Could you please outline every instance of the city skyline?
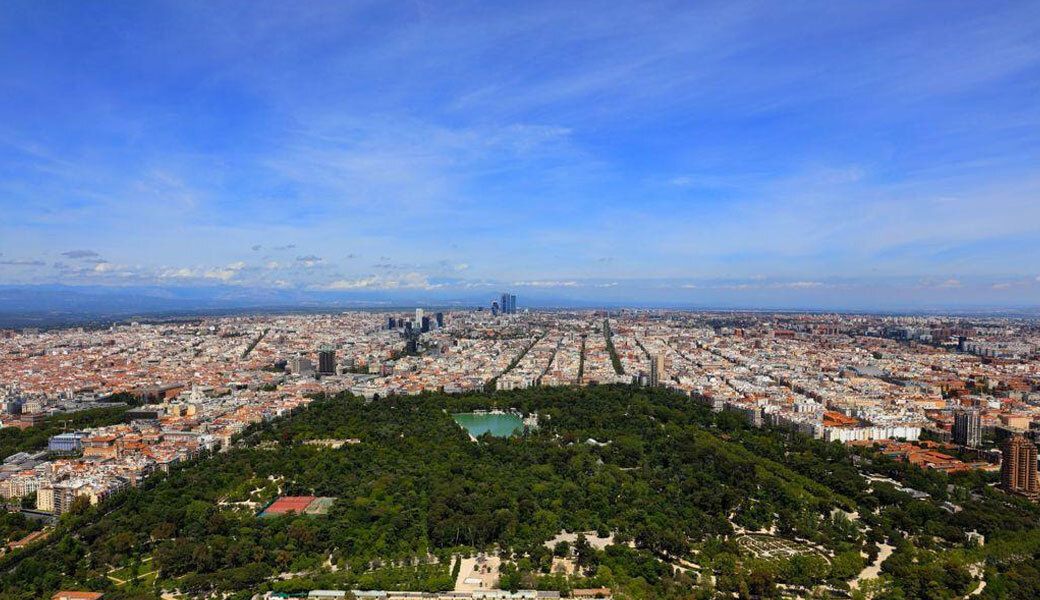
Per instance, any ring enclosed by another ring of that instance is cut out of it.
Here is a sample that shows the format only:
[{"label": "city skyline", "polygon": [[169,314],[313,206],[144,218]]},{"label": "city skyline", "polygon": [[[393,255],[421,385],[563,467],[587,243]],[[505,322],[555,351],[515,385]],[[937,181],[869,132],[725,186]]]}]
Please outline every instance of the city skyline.
[{"label": "city skyline", "polygon": [[877,310],[1040,306],[1040,106],[1035,101],[1040,72],[1040,8],[1030,3],[806,4],[798,7],[739,2],[594,6],[529,3],[521,7],[309,3],[305,6],[148,4],[82,6],[17,1],[0,20],[0,178],[0,311],[20,308],[22,293],[67,286],[76,293],[164,295],[201,306],[250,296],[276,304],[348,301],[399,304],[461,301],[485,304],[505,289],[521,297],[521,306],[578,304]]}]

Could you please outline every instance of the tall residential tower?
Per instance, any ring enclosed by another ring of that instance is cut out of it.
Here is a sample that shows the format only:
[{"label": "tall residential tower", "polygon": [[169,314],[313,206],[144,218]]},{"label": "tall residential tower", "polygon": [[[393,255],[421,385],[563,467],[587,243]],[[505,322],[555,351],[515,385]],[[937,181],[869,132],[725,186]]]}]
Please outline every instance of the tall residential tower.
[{"label": "tall residential tower", "polygon": [[981,443],[981,415],[979,409],[965,409],[959,410],[955,413],[952,434],[953,442],[959,445],[970,447],[978,447]]},{"label": "tall residential tower", "polygon": [[1002,448],[1003,453],[1001,467],[1001,486],[1006,492],[1018,494],[1034,499],[1040,498],[1040,481],[1038,481],[1037,454],[1037,447],[1022,435],[1014,435],[1005,442]]}]

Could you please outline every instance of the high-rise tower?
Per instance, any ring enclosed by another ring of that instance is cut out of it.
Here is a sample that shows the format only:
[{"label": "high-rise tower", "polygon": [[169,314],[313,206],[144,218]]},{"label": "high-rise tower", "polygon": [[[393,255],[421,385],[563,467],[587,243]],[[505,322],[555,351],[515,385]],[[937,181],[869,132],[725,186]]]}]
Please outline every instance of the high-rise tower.
[{"label": "high-rise tower", "polygon": [[958,445],[972,447],[978,447],[981,443],[981,415],[979,410],[975,409],[968,409],[964,410],[959,410],[955,413],[952,434],[953,441]]},{"label": "high-rise tower", "polygon": [[665,358],[663,354],[651,355],[650,376],[650,386],[655,387],[659,385],[662,378],[666,378],[665,363]]},{"label": "high-rise tower", "polygon": [[1006,492],[1018,494],[1034,499],[1040,498],[1040,480],[1038,480],[1037,457],[1037,447],[1022,435],[1014,435],[1005,442],[1002,448],[1003,453],[1001,467],[1001,486]]},{"label": "high-rise tower", "polygon": [[336,365],[335,350],[330,347],[324,347],[320,349],[318,356],[318,373],[322,375],[332,375],[336,374]]}]

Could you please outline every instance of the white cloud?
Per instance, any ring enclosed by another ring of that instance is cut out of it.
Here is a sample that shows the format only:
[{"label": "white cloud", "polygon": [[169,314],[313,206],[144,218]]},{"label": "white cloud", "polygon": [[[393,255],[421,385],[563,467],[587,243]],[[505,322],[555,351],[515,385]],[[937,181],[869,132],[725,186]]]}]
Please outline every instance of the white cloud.
[{"label": "white cloud", "polygon": [[204,272],[203,276],[207,279],[217,279],[226,282],[232,279],[237,273],[237,271],[230,269],[214,269]]},{"label": "white cloud", "polygon": [[231,263],[224,268],[211,269],[204,272],[203,277],[207,279],[216,279],[225,282],[227,282],[234,278],[246,266],[244,262],[240,261]]},{"label": "white cloud", "polygon": [[547,288],[552,287],[575,287],[579,285],[577,281],[571,280],[534,280],[530,281],[518,281],[513,283],[514,286],[523,287],[543,287]]},{"label": "white cloud", "polygon": [[993,290],[1005,290],[1015,288],[1021,288],[1031,286],[1035,281],[1040,283],[1040,277],[1033,279],[1027,277],[1011,281],[997,282],[990,286]]},{"label": "white cloud", "polygon": [[962,281],[956,278],[950,278],[939,281],[929,278],[924,278],[918,285],[918,287],[923,288],[952,289],[957,289],[963,287]]},{"label": "white cloud", "polygon": [[[775,290],[790,289],[795,290],[825,288],[826,287],[833,287],[833,285],[817,281],[768,282],[756,281],[757,282],[734,283],[704,286],[700,287],[711,289],[734,290]],[[699,287],[693,284],[688,284],[681,287]]]},{"label": "white cloud", "polygon": [[427,276],[416,272],[412,272],[396,276],[371,275],[352,279],[342,279],[323,286],[318,285],[319,289],[332,290],[347,290],[370,289],[386,290],[405,289],[421,289],[428,290],[443,287],[442,284],[435,284],[430,282]]},{"label": "white cloud", "polygon": [[381,279],[375,275],[370,277],[354,279],[345,279],[334,281],[323,288],[330,290],[343,290],[362,289],[375,287]]},{"label": "white cloud", "polygon": [[193,278],[198,276],[197,272],[189,268],[184,267],[180,268],[173,268],[164,270],[159,272],[159,278],[176,278],[180,279],[187,278]]},{"label": "white cloud", "polygon": [[75,250],[71,251],[63,252],[62,256],[73,259],[97,258],[100,256],[97,252],[90,250]]}]

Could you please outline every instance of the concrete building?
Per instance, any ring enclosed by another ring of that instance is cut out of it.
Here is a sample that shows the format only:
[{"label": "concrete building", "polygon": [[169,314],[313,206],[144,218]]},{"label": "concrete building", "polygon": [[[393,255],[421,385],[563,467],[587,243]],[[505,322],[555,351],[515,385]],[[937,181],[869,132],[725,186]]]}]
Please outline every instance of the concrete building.
[{"label": "concrete building", "polygon": [[336,375],[336,359],[335,350],[330,347],[323,347],[319,352],[318,359],[318,373],[322,375]]},{"label": "concrete building", "polygon": [[651,357],[650,374],[650,386],[653,387],[660,385],[662,379],[666,379],[667,378],[665,366],[665,356],[662,354],[658,354]]},{"label": "concrete building", "polygon": [[1015,435],[1008,439],[1002,447],[1001,480],[1001,486],[1006,492],[1018,494],[1034,499],[1040,498],[1040,480],[1038,480],[1037,461],[1037,447],[1021,435]]},{"label": "concrete building", "polygon": [[968,409],[966,410],[960,410],[955,413],[952,434],[953,442],[959,445],[970,447],[978,447],[981,443],[981,413],[976,409]]},{"label": "concrete building", "polygon": [[296,375],[306,376],[314,374],[314,367],[312,361],[302,355],[298,355],[289,360],[289,366],[290,372]]},{"label": "concrete building", "polygon": [[60,452],[71,453],[81,451],[83,447],[83,440],[89,435],[83,432],[67,432],[51,437],[48,443],[48,450],[52,452]]}]

